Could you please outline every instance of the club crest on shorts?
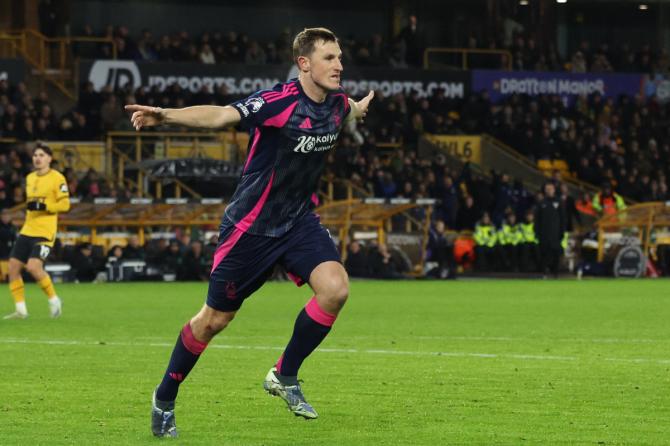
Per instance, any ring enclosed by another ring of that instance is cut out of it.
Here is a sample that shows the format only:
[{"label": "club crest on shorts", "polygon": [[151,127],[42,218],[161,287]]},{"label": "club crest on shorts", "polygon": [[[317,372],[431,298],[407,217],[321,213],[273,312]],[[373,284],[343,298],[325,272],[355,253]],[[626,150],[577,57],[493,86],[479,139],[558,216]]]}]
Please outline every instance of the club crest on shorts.
[{"label": "club crest on shorts", "polygon": [[228,282],[225,282],[225,289],[226,297],[231,300],[233,300],[237,298],[237,293],[236,286],[235,282],[230,281],[226,281]]}]

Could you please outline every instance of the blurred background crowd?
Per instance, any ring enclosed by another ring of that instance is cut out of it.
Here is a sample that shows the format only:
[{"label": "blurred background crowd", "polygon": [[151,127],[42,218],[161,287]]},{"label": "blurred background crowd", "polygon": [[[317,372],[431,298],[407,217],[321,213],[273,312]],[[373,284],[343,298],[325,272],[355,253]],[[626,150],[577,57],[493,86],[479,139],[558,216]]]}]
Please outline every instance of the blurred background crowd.
[{"label": "blurred background crowd", "polygon": [[[424,134],[488,134],[515,150],[530,162],[562,160],[568,171],[551,171],[546,181],[554,185],[566,216],[566,231],[571,231],[607,211],[604,202],[622,206],[623,202],[670,201],[670,104],[657,96],[629,95],[608,98],[596,93],[567,101],[559,95],[510,95],[493,102],[490,90],[474,91],[462,98],[453,98],[440,88],[427,98],[418,93],[376,94],[367,121],[341,134],[337,149],[330,154],[324,173],[326,179],[346,179],[367,195],[385,198],[436,199],[428,258],[450,270],[456,257],[443,255],[444,246],[453,251],[453,240],[443,234],[452,231],[471,231],[490,224],[502,234],[505,225],[517,228],[518,236],[546,194],[525,184],[513,172],[477,170],[468,163],[456,166],[443,155],[427,156],[419,151],[419,142]],[[436,26],[435,2],[420,3],[394,18],[392,30],[372,23],[368,32],[356,34],[344,25],[340,43],[345,67],[422,68],[425,49],[442,45],[472,51],[467,68],[541,72],[602,73],[640,73],[662,77],[670,72],[670,60],[662,26],[646,36],[636,32],[651,23],[642,5],[629,10],[622,4],[612,10],[610,28],[603,23],[604,4],[583,2],[563,11],[546,2],[503,1],[471,5],[458,1],[449,20],[453,33]],[[224,86],[192,92],[173,82],[164,89],[126,86],[97,89],[91,81],[80,85],[77,99],[66,106],[54,104],[53,90],[0,78],[0,208],[7,209],[24,202],[24,177],[31,169],[30,147],[24,141],[102,141],[109,130],[132,130],[122,106],[133,103],[164,107],[182,107],[200,104],[226,105],[239,98]],[[40,30],[47,36],[103,37],[114,41],[118,58],[138,61],[232,65],[284,65],[291,60],[291,39],[296,29],[275,26],[263,33],[248,27],[181,26],[177,19],[164,26],[138,26],[137,22],[106,24],[106,18],[83,22],[75,7],[86,2],[43,0],[39,2]],[[111,263],[111,259],[141,258],[181,279],[204,279],[215,240],[185,240],[186,235],[141,246],[129,238],[128,246],[102,253],[90,244],[58,251],[59,258],[88,267],[92,280]],[[409,268],[402,254],[383,244],[366,245],[355,242],[349,245],[348,266],[362,276],[395,277],[407,273]],[[102,197],[130,199],[137,191],[119,187],[93,168],[81,171],[55,164],[66,176],[71,195],[84,200]],[[74,43],[73,56],[83,59],[111,59],[114,51],[108,41]],[[568,193],[565,176],[597,187],[601,192]],[[500,269],[533,269],[520,263],[515,266],[498,264]],[[486,58],[475,50],[506,50]],[[566,39],[559,26],[573,30]],[[365,10],[363,17],[373,17],[375,12]],[[448,275],[441,266],[436,274]],[[627,26],[630,32],[616,33]]]}]

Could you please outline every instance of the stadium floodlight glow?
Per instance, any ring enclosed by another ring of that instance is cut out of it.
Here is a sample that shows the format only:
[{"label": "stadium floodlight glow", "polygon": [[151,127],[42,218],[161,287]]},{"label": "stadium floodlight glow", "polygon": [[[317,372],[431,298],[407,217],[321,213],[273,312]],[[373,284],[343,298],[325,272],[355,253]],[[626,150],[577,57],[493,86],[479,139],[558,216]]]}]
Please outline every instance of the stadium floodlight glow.
[{"label": "stadium floodlight glow", "polygon": [[556,0],[556,2],[560,4],[564,4],[567,3],[567,0]]},{"label": "stadium floodlight glow", "polygon": [[527,0],[519,0],[519,5],[523,6],[527,6],[529,3],[529,1]]},{"label": "stadium floodlight glow", "polygon": [[648,5],[646,4],[639,4],[638,8],[640,9],[638,10],[648,10]]}]

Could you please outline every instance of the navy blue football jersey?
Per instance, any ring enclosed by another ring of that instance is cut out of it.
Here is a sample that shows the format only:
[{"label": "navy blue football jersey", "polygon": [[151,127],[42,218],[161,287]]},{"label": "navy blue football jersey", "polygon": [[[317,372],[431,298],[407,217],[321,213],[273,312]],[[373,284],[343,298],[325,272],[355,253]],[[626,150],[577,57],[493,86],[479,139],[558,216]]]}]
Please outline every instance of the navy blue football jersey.
[{"label": "navy blue football jersey", "polygon": [[314,102],[304,92],[298,80],[294,79],[285,83],[279,83],[273,89],[260,91],[244,99],[231,104],[241,114],[241,124],[250,128],[250,137],[248,151],[239,183],[224,216],[223,225],[234,224],[238,229],[251,234],[278,237],[284,234],[302,217],[311,211],[316,204],[316,194],[319,182],[329,151],[333,149],[350,108],[347,97],[342,89],[329,93],[323,103]]}]

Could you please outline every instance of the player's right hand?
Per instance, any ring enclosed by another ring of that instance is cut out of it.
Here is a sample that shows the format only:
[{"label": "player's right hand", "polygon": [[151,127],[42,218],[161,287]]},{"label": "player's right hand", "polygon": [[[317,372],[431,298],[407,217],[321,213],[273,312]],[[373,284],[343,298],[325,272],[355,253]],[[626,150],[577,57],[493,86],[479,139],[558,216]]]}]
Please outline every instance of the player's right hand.
[{"label": "player's right hand", "polygon": [[124,110],[132,112],[131,122],[134,128],[139,131],[142,127],[147,126],[147,127],[161,124],[165,118],[165,111],[159,107],[153,107],[133,104],[131,105],[126,105]]}]

